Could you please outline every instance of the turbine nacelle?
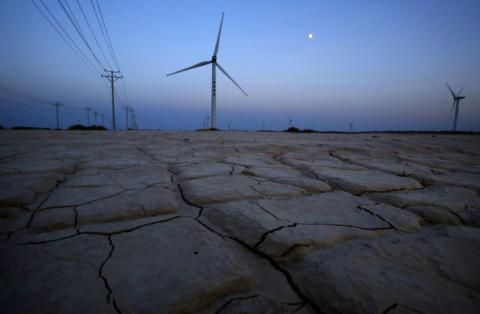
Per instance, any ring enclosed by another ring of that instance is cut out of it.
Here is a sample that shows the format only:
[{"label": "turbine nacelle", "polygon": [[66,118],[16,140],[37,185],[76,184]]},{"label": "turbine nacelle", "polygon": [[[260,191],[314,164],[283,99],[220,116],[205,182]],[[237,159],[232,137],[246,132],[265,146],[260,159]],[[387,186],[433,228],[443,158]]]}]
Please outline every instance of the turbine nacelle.
[{"label": "turbine nacelle", "polygon": [[449,90],[451,94],[455,101],[456,99],[460,100],[465,98],[465,96],[461,96],[460,94],[461,94],[465,87],[465,86],[461,88],[459,92],[455,93],[448,83],[446,83],[446,85]]}]

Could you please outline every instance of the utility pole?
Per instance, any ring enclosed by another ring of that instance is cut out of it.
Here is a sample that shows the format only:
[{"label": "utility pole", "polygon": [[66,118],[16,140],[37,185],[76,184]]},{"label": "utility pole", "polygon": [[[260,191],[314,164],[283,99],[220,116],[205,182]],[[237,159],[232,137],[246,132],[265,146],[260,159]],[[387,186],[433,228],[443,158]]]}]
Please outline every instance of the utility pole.
[{"label": "utility pole", "polygon": [[87,112],[87,127],[91,126],[90,125],[90,111],[93,109],[90,107],[86,107],[85,109]]},{"label": "utility pole", "polygon": [[104,70],[105,72],[110,74],[104,75],[100,75],[110,81],[111,87],[112,110],[112,126],[113,130],[116,130],[115,111],[115,102],[114,97],[115,93],[114,88],[114,82],[119,79],[123,78],[123,76],[115,74],[120,73],[120,71],[115,71],[111,70],[109,71],[105,69]]},{"label": "utility pole", "polygon": [[98,114],[95,110],[94,112],[94,125],[97,125],[97,114]]},{"label": "utility pole", "polygon": [[101,117],[101,125],[104,126],[104,115],[102,112]]},{"label": "utility pole", "polygon": [[60,105],[62,104],[57,101],[52,104],[55,107],[56,111],[56,129],[60,129],[59,126],[59,106],[62,106]]}]

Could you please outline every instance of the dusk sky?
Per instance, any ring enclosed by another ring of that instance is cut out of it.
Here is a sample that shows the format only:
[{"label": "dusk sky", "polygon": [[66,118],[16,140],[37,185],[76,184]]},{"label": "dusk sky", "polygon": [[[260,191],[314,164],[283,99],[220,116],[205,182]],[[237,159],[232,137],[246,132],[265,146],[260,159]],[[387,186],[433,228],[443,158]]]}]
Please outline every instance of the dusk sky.
[{"label": "dusk sky", "polygon": [[[211,58],[222,12],[225,16],[218,61],[249,95],[245,97],[223,74],[217,71],[217,116],[219,128],[226,129],[229,122],[232,129],[261,129],[263,120],[267,129],[286,129],[290,118],[296,127],[345,131],[353,121],[355,130],[411,130],[452,129],[452,100],[445,81],[456,91],[465,86],[460,106],[458,130],[480,130],[480,0],[395,0],[227,1],[99,0],[101,8],[123,79],[118,81],[117,120],[120,128],[125,128],[125,110],[120,109],[129,101],[135,110],[139,128],[180,129],[202,128],[205,116],[210,114],[211,67],[207,66],[167,77],[166,74]],[[32,2],[43,8],[40,0],[0,0],[0,125],[7,127],[21,125],[55,127],[54,107],[47,103],[56,100],[66,105],[60,109],[60,124],[64,128],[75,123],[86,124],[86,111],[81,109],[88,106],[105,115],[105,125],[111,120],[110,89],[99,66],[56,0],[42,0],[96,68],[92,71],[83,63],[48,23]],[[86,24],[76,0],[61,0],[68,3],[94,53],[105,67],[116,69],[101,33],[90,0],[79,1],[106,56],[105,60]]]}]

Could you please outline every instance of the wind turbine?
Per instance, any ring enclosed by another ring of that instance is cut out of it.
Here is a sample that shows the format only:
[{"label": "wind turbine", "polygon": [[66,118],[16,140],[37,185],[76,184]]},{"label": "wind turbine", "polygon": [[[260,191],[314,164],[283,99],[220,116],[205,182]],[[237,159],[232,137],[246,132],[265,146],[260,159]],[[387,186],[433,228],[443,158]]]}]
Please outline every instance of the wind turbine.
[{"label": "wind turbine", "polygon": [[458,115],[459,107],[460,100],[464,99],[466,97],[460,95],[462,92],[464,88],[464,87],[457,93],[454,92],[447,82],[446,84],[453,98],[452,111],[454,110],[454,116],[453,131],[456,131]]},{"label": "wind turbine", "polygon": [[212,63],[212,74],[211,97],[211,128],[214,129],[216,128],[216,67],[239,88],[245,96],[249,96],[247,94],[238,84],[220,65],[217,61],[217,54],[219,49],[220,39],[224,17],[224,13],[222,13],[222,16],[219,30],[213,55],[210,61],[204,61],[191,66],[172,73],[166,74],[169,76],[185,71],[204,66]]}]

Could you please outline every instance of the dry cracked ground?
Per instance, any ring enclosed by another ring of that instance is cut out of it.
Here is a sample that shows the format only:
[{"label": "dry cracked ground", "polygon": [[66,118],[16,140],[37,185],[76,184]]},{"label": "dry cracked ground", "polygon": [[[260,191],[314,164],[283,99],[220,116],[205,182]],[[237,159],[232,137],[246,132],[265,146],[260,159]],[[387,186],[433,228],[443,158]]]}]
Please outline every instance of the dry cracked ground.
[{"label": "dry cracked ground", "polygon": [[119,132],[1,131],[0,136],[0,313],[480,313],[480,138],[475,136],[432,135],[243,133],[239,132]]}]

